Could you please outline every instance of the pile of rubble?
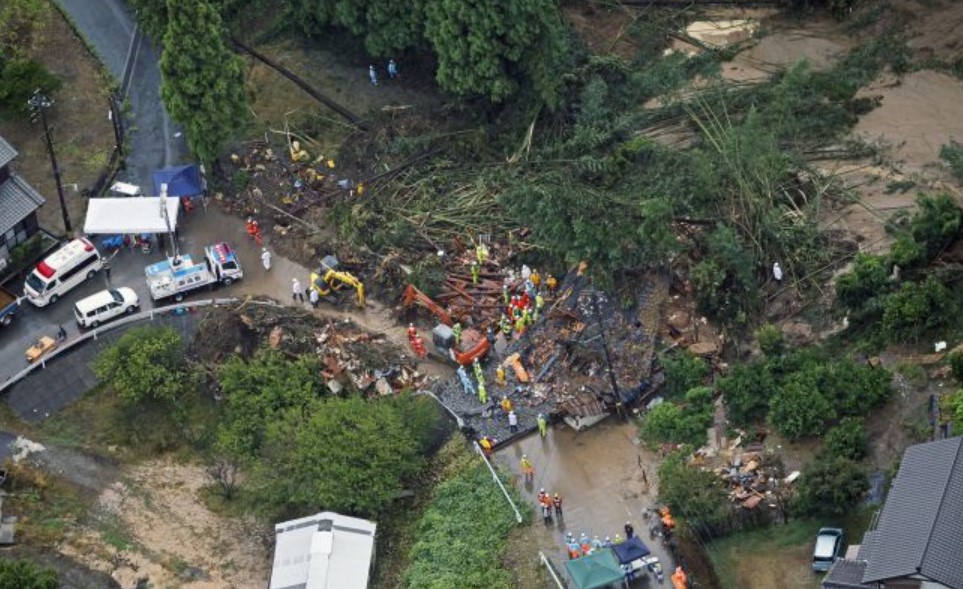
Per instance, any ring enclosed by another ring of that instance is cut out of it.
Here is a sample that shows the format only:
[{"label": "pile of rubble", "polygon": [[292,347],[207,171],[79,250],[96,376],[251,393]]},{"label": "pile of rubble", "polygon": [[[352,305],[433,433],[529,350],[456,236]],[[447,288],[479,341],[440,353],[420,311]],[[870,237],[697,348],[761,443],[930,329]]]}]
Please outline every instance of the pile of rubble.
[{"label": "pile of rubble", "polygon": [[695,453],[690,461],[690,466],[704,468],[711,462],[721,460],[723,464],[712,469],[725,484],[729,491],[730,501],[735,505],[748,510],[753,510],[764,504],[770,507],[784,506],[794,483],[802,474],[797,470],[785,476],[783,464],[777,455],[766,449],[761,441],[754,441],[741,448],[742,435],[717,454],[712,448],[702,448]]},{"label": "pile of rubble", "polygon": [[411,390],[419,388],[425,384],[426,376],[418,372],[415,365],[398,353],[387,356],[384,351],[394,349],[384,336],[360,331],[350,323],[335,324],[330,321],[319,330],[315,330],[316,354],[322,361],[322,374],[330,391],[335,394],[341,393],[347,383],[359,391],[369,394],[375,392],[380,395],[388,395],[406,389]]},{"label": "pile of rubble", "polygon": [[338,322],[317,317],[305,309],[282,306],[272,302],[251,300],[232,307],[215,308],[206,314],[187,353],[194,362],[213,367],[235,354],[249,359],[260,348],[267,346],[293,357],[314,356],[319,359],[322,378],[333,393],[354,390],[370,395],[385,395],[405,389],[417,389],[426,385],[427,377],[417,370],[417,365],[400,349],[390,343],[384,335],[366,332],[348,320]]},{"label": "pile of rubble", "polygon": [[[656,344],[662,319],[661,309],[667,294],[667,283],[654,276],[638,291],[630,309],[593,288],[582,266],[571,270],[553,296],[548,298],[544,314],[522,336],[508,340],[500,333],[483,371],[489,399],[485,404],[465,389],[457,378],[440,383],[434,390],[440,399],[459,416],[477,438],[487,437],[503,442],[537,428],[538,413],[551,420],[564,419],[576,428],[650,397],[661,387],[663,375],[656,368]],[[500,403],[506,397],[511,401],[518,419],[518,431],[512,431]],[[506,372],[505,384],[499,384],[496,376],[499,365]],[[618,387],[618,397],[613,390],[612,379]]]}]

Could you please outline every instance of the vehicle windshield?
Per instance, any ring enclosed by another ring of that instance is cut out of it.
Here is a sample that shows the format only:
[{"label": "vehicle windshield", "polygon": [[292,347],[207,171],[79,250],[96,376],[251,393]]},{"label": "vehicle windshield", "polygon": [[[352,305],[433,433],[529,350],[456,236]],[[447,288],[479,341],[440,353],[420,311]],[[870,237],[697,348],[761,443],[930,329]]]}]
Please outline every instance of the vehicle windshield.
[{"label": "vehicle windshield", "polygon": [[115,302],[119,303],[123,303],[123,298],[119,291],[114,289],[110,289],[109,292]]},{"label": "vehicle windshield", "polygon": [[46,287],[47,283],[40,278],[35,272],[30,273],[26,280],[26,284],[37,293],[43,293]]}]

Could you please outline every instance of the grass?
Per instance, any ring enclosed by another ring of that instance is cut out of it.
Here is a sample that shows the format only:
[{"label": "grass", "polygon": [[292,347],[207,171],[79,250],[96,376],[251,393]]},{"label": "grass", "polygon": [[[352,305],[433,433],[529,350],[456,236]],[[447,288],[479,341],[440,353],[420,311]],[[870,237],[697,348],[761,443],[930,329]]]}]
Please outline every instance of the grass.
[{"label": "grass", "polygon": [[18,515],[17,534],[19,542],[34,546],[53,546],[59,543],[75,523],[85,517],[88,509],[89,499],[80,488],[61,479],[53,477],[34,467],[22,463],[10,468],[7,489],[9,493],[4,501],[4,515]]},{"label": "grass", "polygon": [[[55,104],[48,114],[65,190],[68,212],[75,226],[82,224],[87,201],[66,185],[77,184],[81,188],[93,186],[102,171],[101,162],[106,162],[106,156],[114,142],[113,129],[106,116],[110,83],[100,64],[89,52],[59,10],[51,9],[48,13],[48,21],[42,24],[43,35],[38,43],[26,50],[29,57],[35,58],[63,82],[62,89],[54,94]],[[17,149],[20,154],[16,161],[17,172],[47,198],[48,203],[38,211],[40,224],[56,232],[62,230],[62,220],[49,160],[38,127],[27,120],[0,120],[0,134]]]},{"label": "grass", "polygon": [[192,453],[192,446],[213,429],[217,418],[217,407],[211,399],[199,393],[190,393],[180,401],[175,413],[183,419],[172,417],[171,407],[164,405],[150,405],[128,406],[116,394],[99,385],[87,393],[79,400],[40,424],[37,432],[43,442],[69,448],[80,449],[113,456],[129,463],[167,453]]},{"label": "grass", "polygon": [[858,544],[869,525],[873,512],[873,508],[861,508],[842,518],[812,519],[796,519],[785,525],[774,525],[749,531],[737,533],[711,543],[708,547],[709,554],[723,587],[738,587],[742,589],[816,589],[823,576],[811,571],[811,558],[814,539],[819,527],[842,527],[846,533],[847,543]]}]

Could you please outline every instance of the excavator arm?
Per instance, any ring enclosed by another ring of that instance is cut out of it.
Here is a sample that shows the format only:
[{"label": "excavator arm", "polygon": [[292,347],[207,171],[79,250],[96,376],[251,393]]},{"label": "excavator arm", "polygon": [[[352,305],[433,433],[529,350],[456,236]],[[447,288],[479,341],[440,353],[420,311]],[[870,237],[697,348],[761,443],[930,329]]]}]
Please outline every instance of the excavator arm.
[{"label": "excavator arm", "polygon": [[365,305],[364,285],[356,277],[346,272],[330,270],[325,273],[324,280],[332,289],[336,291],[346,286],[354,288],[357,293],[358,306],[363,308]]},{"label": "excavator arm", "polygon": [[404,307],[409,308],[415,305],[421,306],[435,315],[441,322],[449,327],[453,325],[453,321],[449,313],[413,285],[409,283],[404,292]]}]

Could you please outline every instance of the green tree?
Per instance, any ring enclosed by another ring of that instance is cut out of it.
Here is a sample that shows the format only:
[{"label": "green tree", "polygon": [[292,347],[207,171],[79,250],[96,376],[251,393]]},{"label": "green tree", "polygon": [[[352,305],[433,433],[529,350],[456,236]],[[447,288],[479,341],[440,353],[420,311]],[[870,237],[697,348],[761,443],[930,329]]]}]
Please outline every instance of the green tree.
[{"label": "green tree", "polygon": [[668,505],[676,516],[689,523],[708,528],[706,531],[718,533],[723,529],[729,519],[729,506],[728,493],[720,478],[712,472],[690,467],[686,464],[686,456],[677,452],[668,456],[659,467],[659,497],[662,502]]},{"label": "green tree", "polygon": [[436,79],[443,88],[460,96],[483,96],[498,104],[517,92],[519,80],[531,81],[536,88],[537,98],[551,106],[557,103],[558,72],[554,69],[559,58],[562,30],[559,12],[555,0],[519,0],[507,3],[496,0],[478,0],[467,3],[462,0],[433,0],[425,5],[425,35],[432,47],[438,62]]},{"label": "green tree", "polygon": [[168,18],[161,61],[162,84],[161,95],[172,119],[184,125],[188,145],[199,160],[209,164],[214,162],[229,140],[246,122],[247,107],[241,59],[226,47],[221,19],[217,11],[208,0],[185,2],[178,0],[168,0]]},{"label": "green tree", "polygon": [[5,59],[0,56],[0,113],[9,114],[12,118],[27,119],[29,115],[28,101],[37,88],[48,95],[59,89],[62,84],[60,80],[52,74],[40,63],[34,60],[25,58],[15,58]]},{"label": "green tree", "polygon": [[862,418],[846,417],[841,420],[839,424],[830,429],[826,437],[826,450],[830,456],[846,458],[857,462],[866,456],[868,449],[868,441]]},{"label": "green tree", "polygon": [[290,360],[274,349],[267,348],[259,351],[249,362],[238,356],[234,356],[224,363],[218,374],[218,383],[226,399],[225,416],[218,430],[216,449],[224,455],[237,454],[245,458],[255,457],[260,449],[270,424],[279,419],[281,414],[291,409],[304,413],[308,411],[324,389],[319,376],[318,362],[315,358],[306,357]]},{"label": "green tree", "polygon": [[[420,448],[417,438],[405,422],[397,404],[370,402],[356,396],[315,401],[307,413],[293,408],[285,411],[282,417],[269,425],[258,473],[264,493],[263,500],[268,504],[293,510],[322,508],[366,516],[375,516],[382,512],[402,488],[403,481],[417,472],[421,465]],[[408,397],[408,402],[431,402],[425,398]]]},{"label": "green tree", "polygon": [[313,0],[294,0],[289,7],[290,20],[300,25],[304,32],[310,35],[323,32],[324,28],[331,25],[343,27],[353,34],[363,37],[366,50],[373,55],[388,56],[418,45],[422,42],[425,0],[410,0],[406,2],[383,2],[375,0],[332,0],[324,2]]},{"label": "green tree", "polygon": [[891,270],[891,263],[884,257],[861,253],[856,256],[852,270],[840,276],[836,283],[836,293],[839,304],[850,312],[850,316],[853,321],[861,321],[878,316],[881,312],[880,305],[884,295],[892,289],[893,283],[890,278]]},{"label": "green tree", "polygon": [[883,309],[882,322],[883,333],[889,341],[898,342],[907,340],[918,341],[923,335],[945,328],[954,320],[958,306],[955,297],[949,289],[931,275],[923,283],[903,282],[897,291],[887,296],[882,304]]},{"label": "green tree", "polygon": [[869,487],[866,474],[855,462],[846,458],[835,456],[819,456],[803,468],[802,475],[797,484],[797,492],[792,502],[793,511],[800,515],[810,515],[823,514],[842,515],[848,512],[862,497]]},{"label": "green tree", "polygon": [[762,362],[748,364],[737,364],[732,367],[729,372],[717,382],[717,386],[722,395],[727,408],[729,420],[737,426],[746,426],[763,419],[768,411],[770,399],[777,393],[777,384],[768,363]]},{"label": "green tree", "polygon": [[781,330],[778,326],[771,324],[767,324],[757,329],[756,336],[761,350],[766,356],[771,358],[782,355],[785,345],[783,334]]},{"label": "green tree", "polygon": [[704,360],[686,351],[677,353],[665,354],[659,358],[666,376],[665,391],[668,396],[681,396],[691,389],[703,385],[709,373],[709,367]]},{"label": "green tree", "polygon": [[60,585],[57,573],[53,568],[40,566],[24,559],[13,559],[6,557],[0,557],[0,589],[57,589]]},{"label": "green tree", "polygon": [[780,433],[792,440],[804,437],[820,435],[824,432],[826,421],[835,418],[835,413],[831,402],[816,385],[813,380],[802,375],[796,375],[781,386],[770,402],[769,420]]},{"label": "green tree", "polygon": [[[689,444],[697,447],[703,445],[706,440],[706,431],[712,422],[712,413],[691,403],[684,407],[670,401],[666,401],[658,405],[646,414],[641,425],[641,434],[644,439],[652,443],[674,443]],[[711,390],[708,397],[711,408]],[[709,389],[692,389],[696,392]]]},{"label": "green tree", "polygon": [[139,327],[128,331],[113,345],[101,352],[91,365],[95,375],[129,403],[139,403],[153,401],[174,404],[187,390],[186,366],[182,338],[175,329],[167,327]]}]

